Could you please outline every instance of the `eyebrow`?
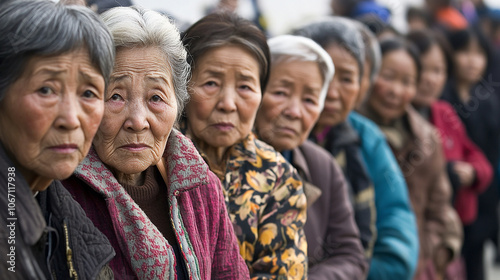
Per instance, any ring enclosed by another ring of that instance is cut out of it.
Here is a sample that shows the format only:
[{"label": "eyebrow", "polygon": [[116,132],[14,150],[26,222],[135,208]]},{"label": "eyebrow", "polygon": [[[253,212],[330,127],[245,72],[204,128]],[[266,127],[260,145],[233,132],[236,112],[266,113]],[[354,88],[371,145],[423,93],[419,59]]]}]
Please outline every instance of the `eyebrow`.
[{"label": "eyebrow", "polygon": [[122,75],[118,76],[111,76],[110,79],[110,83],[119,82],[128,78],[130,78],[129,75]]},{"label": "eyebrow", "polygon": [[170,83],[166,77],[162,75],[148,75],[146,76],[147,80],[157,83],[162,83],[162,82],[166,84],[166,85],[170,85]]},{"label": "eyebrow", "polygon": [[92,74],[88,74],[81,71],[79,71],[79,73],[85,80],[90,82],[93,83],[98,81],[100,76],[101,77],[103,76]]}]

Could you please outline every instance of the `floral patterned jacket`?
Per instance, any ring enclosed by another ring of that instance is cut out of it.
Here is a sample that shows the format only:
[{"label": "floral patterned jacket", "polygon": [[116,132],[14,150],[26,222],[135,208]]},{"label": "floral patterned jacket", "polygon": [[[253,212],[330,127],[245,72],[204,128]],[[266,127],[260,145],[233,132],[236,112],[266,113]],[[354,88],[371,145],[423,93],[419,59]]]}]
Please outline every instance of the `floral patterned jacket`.
[{"label": "floral patterned jacket", "polygon": [[307,245],[303,228],[306,221],[306,198],[304,194],[302,182],[296,170],[273,148],[250,134],[246,139],[231,148],[224,177],[222,181],[228,209],[238,240],[241,254],[248,265],[252,279],[307,279]]}]

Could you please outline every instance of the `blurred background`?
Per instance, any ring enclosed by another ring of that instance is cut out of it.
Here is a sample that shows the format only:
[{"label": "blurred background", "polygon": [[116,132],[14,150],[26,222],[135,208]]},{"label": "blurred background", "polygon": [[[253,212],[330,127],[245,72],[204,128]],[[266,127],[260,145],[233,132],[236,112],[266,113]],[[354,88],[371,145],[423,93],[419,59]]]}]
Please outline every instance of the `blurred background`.
[{"label": "blurred background", "polygon": [[[278,35],[286,33],[292,28],[302,23],[321,16],[331,14],[330,0],[263,0],[259,1],[249,0],[238,0],[237,12],[244,17],[251,19],[255,17],[255,12],[254,3],[257,2],[262,15],[266,22],[267,29],[270,35]],[[217,0],[185,0],[181,1],[173,0],[131,0],[136,4],[149,8],[163,11],[173,16],[178,20],[188,24],[193,23],[204,15],[206,11],[214,8],[219,1]],[[377,0],[392,11],[392,23],[400,32],[405,32],[407,28],[405,18],[407,7],[412,6],[423,6],[425,0]],[[485,0],[485,3],[491,7],[500,8],[500,0]]]}]

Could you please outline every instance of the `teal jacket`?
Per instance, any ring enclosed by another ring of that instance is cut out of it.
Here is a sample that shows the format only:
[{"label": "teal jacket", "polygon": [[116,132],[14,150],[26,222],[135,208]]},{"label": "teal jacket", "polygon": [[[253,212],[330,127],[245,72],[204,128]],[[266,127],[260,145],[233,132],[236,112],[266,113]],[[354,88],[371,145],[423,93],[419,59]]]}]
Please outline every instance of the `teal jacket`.
[{"label": "teal jacket", "polygon": [[377,229],[377,239],[375,243],[368,278],[369,280],[406,279],[412,279],[418,262],[419,244],[416,220],[409,200],[407,186],[397,162],[382,133],[373,122],[353,111],[349,116],[348,121],[357,132],[361,140],[362,155],[368,171],[374,185],[375,195],[375,204],[377,215],[376,223]]}]

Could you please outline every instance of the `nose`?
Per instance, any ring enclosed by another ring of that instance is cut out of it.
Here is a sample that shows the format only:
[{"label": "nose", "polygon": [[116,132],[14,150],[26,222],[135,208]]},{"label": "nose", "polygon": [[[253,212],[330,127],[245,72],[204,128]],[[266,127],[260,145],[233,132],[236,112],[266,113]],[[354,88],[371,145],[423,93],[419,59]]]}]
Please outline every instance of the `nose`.
[{"label": "nose", "polygon": [[134,132],[140,132],[149,129],[148,114],[148,109],[146,103],[141,99],[131,100],[128,104],[128,115],[125,122],[124,121],[124,126],[127,131]]},{"label": "nose", "polygon": [[337,87],[337,83],[334,81],[332,81],[329,86],[326,98],[332,101],[334,100],[338,100],[340,97],[340,93]]},{"label": "nose", "polygon": [[292,119],[297,119],[301,118],[302,114],[301,108],[300,105],[301,101],[300,98],[292,98],[288,100],[287,103],[285,110],[284,109],[283,113],[287,118]]},{"label": "nose", "polygon": [[222,88],[220,93],[218,94],[219,99],[216,105],[216,109],[225,113],[229,113],[233,112],[237,110],[237,108],[235,100],[236,94],[235,90],[227,86]]},{"label": "nose", "polygon": [[66,94],[62,95],[62,98],[59,105],[59,111],[57,119],[55,121],[55,126],[60,129],[65,130],[72,130],[77,129],[80,125],[80,121],[79,116],[81,112],[81,109],[78,104],[77,95],[72,93],[73,94]]},{"label": "nose", "polygon": [[394,82],[391,87],[390,90],[391,96],[395,98],[400,98],[404,93],[404,84],[403,86],[402,82]]}]

